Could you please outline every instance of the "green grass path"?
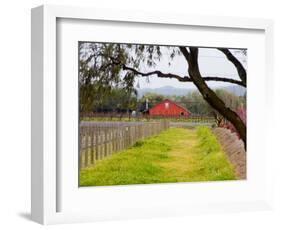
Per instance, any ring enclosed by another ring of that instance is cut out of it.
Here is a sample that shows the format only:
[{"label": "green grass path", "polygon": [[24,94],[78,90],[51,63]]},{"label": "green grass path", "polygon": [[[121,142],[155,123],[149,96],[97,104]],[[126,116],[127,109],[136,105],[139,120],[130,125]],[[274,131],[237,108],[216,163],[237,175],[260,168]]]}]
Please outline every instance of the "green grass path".
[{"label": "green grass path", "polygon": [[149,138],[144,141],[139,141],[132,147],[124,151],[115,154],[104,160],[97,162],[94,168],[82,169],[80,173],[80,186],[113,185],[140,184],[160,183],[181,182],[200,181],[231,180],[236,179],[232,165],[230,164],[216,139],[208,128],[204,127],[200,127],[196,129],[171,128],[154,137]]}]

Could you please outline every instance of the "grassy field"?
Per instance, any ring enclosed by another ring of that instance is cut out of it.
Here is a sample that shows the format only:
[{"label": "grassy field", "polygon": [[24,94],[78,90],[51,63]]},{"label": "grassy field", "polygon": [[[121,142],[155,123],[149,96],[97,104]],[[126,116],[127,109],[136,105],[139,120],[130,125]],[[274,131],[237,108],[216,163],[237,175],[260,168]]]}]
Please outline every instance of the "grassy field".
[{"label": "grassy field", "polygon": [[149,138],[144,141],[139,141],[132,147],[124,151],[111,156],[107,159],[97,162],[94,168],[82,169],[80,173],[80,186],[118,185],[180,182],[203,181],[232,180],[236,179],[232,165],[230,164],[216,139],[207,127],[199,127],[195,129],[171,128],[154,137]]}]

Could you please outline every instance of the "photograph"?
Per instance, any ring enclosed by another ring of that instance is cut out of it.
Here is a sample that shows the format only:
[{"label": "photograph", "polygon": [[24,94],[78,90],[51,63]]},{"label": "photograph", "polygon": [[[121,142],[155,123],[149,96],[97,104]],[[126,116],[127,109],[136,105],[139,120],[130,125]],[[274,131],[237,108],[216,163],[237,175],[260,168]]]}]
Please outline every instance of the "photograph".
[{"label": "photograph", "polygon": [[93,41],[79,41],[77,50],[78,66],[77,80],[79,87],[79,119],[78,124],[79,128],[78,167],[78,187],[171,183],[247,180],[246,154],[247,145],[247,47],[204,47],[175,45],[139,44],[99,42]]}]

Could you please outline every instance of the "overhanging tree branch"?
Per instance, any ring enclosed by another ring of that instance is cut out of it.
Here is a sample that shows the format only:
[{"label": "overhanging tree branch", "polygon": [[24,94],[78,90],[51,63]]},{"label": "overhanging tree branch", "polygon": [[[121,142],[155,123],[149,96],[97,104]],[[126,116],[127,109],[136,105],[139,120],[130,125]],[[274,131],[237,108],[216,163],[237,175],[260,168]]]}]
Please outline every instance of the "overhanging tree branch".
[{"label": "overhanging tree branch", "polygon": [[[147,76],[154,75],[154,74],[161,78],[171,78],[176,79],[181,82],[193,82],[191,78],[187,76],[182,77],[178,75],[170,73],[164,73],[158,70],[144,73],[145,72],[141,72],[131,67],[125,66],[127,65],[122,65],[123,69],[123,70],[127,70],[131,71],[136,74],[144,77]],[[208,77],[203,77],[203,80],[206,81],[215,81],[226,82],[236,84],[241,86],[245,86],[242,81],[240,81],[233,79],[221,77],[217,77],[207,76]]]},{"label": "overhanging tree branch", "polygon": [[236,68],[239,76],[243,83],[244,83],[244,84],[246,88],[247,75],[246,71],[242,64],[241,63],[229,50],[230,49],[224,48],[218,48],[218,50],[219,50],[223,53],[224,53],[228,60],[233,63],[233,64]]},{"label": "overhanging tree branch", "polygon": [[191,79],[187,76],[182,77],[178,75],[170,73],[162,73],[162,72],[158,70],[145,73],[139,71],[133,68],[129,67],[125,65],[122,65],[123,69],[123,70],[127,70],[131,71],[136,74],[144,77],[152,75],[154,75],[154,74],[161,78],[171,78],[176,79],[181,82],[191,82]]},{"label": "overhanging tree branch", "polygon": [[219,77],[214,77],[209,76],[205,77],[202,77],[204,81],[213,81],[226,82],[235,84],[246,87],[246,85],[241,81],[229,78]]}]

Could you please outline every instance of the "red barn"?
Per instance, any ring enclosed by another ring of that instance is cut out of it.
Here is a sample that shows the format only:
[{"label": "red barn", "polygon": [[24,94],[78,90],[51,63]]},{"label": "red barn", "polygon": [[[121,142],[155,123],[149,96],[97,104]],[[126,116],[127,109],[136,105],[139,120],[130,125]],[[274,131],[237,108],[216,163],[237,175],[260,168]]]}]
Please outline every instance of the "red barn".
[{"label": "red barn", "polygon": [[152,116],[161,116],[172,117],[179,116],[188,117],[191,113],[186,109],[180,106],[168,99],[167,99],[149,109],[149,115]]}]

